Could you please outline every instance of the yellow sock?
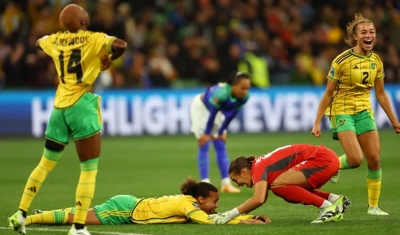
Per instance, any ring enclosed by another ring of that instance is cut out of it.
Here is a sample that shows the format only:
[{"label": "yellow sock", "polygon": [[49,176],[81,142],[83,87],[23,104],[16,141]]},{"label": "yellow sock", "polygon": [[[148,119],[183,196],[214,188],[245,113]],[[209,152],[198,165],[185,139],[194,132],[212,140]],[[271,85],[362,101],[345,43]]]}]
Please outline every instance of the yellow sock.
[{"label": "yellow sock", "polygon": [[76,192],[76,205],[75,210],[76,208],[74,219],[74,223],[81,224],[85,224],[86,219],[88,210],[90,207],[91,202],[94,195],[95,189],[97,170],[98,162],[98,158],[90,160],[81,163],[81,172]]},{"label": "yellow sock", "polygon": [[69,213],[65,211],[60,211],[57,210],[53,211],[44,211],[43,213],[29,216],[27,216],[26,221],[26,225],[33,224],[66,224],[68,220],[68,217]]},{"label": "yellow sock", "polygon": [[45,148],[40,162],[30,175],[27,182],[20,202],[19,209],[24,211],[28,211],[31,204],[39,191],[42,184],[49,174],[53,169],[62,155],[62,152],[54,152],[49,150]]},{"label": "yellow sock", "polygon": [[382,170],[380,169],[375,171],[371,170],[368,169],[367,177],[366,182],[367,180],[368,194],[368,203],[369,207],[377,207],[378,205],[379,200],[380,196],[381,188]]}]

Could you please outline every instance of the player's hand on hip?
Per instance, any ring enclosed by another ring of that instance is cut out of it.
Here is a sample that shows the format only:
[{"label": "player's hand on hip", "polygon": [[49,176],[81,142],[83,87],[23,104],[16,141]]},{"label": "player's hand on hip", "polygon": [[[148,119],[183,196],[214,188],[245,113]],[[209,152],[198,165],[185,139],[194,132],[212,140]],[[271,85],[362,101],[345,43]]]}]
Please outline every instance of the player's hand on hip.
[{"label": "player's hand on hip", "polygon": [[321,128],[319,124],[314,124],[314,125],[311,132],[312,134],[313,135],[318,138],[319,137],[321,136]]},{"label": "player's hand on hip", "polygon": [[202,135],[198,140],[198,142],[199,146],[203,146],[205,144],[209,141],[211,140],[211,136],[206,134],[202,134]]},{"label": "player's hand on hip", "polygon": [[103,71],[107,70],[110,66],[112,62],[109,55],[103,55],[101,58],[101,70]]},{"label": "player's hand on hip", "polygon": [[226,132],[225,134],[219,135],[217,139],[220,140],[224,141],[225,142],[226,142],[227,136]]},{"label": "player's hand on hip", "polygon": [[392,124],[392,126],[394,129],[396,133],[400,133],[400,123],[399,122],[395,122],[397,123]]}]

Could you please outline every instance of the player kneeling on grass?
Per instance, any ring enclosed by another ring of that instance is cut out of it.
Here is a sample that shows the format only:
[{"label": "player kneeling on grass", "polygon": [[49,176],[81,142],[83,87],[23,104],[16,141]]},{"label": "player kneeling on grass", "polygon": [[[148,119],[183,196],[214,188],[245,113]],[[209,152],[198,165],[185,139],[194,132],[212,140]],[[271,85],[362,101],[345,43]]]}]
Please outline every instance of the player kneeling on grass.
[{"label": "player kneeling on grass", "polygon": [[314,205],[320,209],[319,217],[311,223],[319,223],[333,221],[337,221],[343,218],[343,214],[350,203],[347,197],[317,190],[323,186],[333,175],[337,173],[339,166],[339,161],[337,155],[330,149],[324,146],[317,146],[306,144],[295,144],[282,147],[258,158],[252,157],[239,157],[232,161],[230,165],[229,173],[231,180],[237,183],[239,187],[245,185],[251,188],[254,186],[254,196],[238,207],[234,209],[221,214],[211,215],[208,217],[213,219],[213,224],[224,224],[242,214],[251,212],[266,202],[269,189],[276,195],[291,203],[301,203],[305,205]]},{"label": "player kneeling on grass", "polygon": [[[139,199],[134,196],[128,195],[118,195],[113,197],[89,210],[85,224],[88,225],[110,225],[133,224],[154,224],[183,223],[192,222],[202,224],[212,224],[212,219],[208,219],[208,215],[216,213],[215,211],[218,206],[219,195],[218,190],[214,185],[204,182],[197,183],[194,179],[188,178],[181,186],[181,194],[150,198],[145,198]],[[26,224],[73,224],[75,208],[68,208],[64,209],[47,211],[35,210],[33,215],[27,217]],[[263,216],[246,215],[237,217],[229,221],[229,224],[263,224],[270,221],[267,217]]]}]

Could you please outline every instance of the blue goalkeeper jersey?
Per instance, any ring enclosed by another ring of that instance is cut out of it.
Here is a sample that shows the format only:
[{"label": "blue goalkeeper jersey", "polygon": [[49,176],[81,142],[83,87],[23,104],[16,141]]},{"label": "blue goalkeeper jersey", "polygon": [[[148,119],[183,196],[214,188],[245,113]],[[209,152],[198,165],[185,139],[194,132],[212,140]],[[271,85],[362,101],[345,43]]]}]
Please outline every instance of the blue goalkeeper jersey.
[{"label": "blue goalkeeper jersey", "polygon": [[222,112],[226,118],[225,119],[218,133],[220,136],[228,126],[231,121],[236,115],[240,109],[248,100],[250,95],[249,96],[249,92],[246,97],[242,99],[232,97],[232,86],[228,84],[224,83],[220,83],[211,87],[206,90],[203,97],[203,101],[205,105],[210,112],[210,115],[208,119],[206,129],[204,133],[208,135],[211,133],[215,117],[218,111]]}]

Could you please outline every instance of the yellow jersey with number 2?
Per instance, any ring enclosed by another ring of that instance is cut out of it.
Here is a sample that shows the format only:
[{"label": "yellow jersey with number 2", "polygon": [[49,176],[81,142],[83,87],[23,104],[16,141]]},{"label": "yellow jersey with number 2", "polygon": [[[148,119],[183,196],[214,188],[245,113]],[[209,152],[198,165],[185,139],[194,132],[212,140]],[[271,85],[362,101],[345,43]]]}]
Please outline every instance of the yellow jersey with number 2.
[{"label": "yellow jersey with number 2", "polygon": [[59,84],[56,93],[54,103],[55,108],[67,108],[75,104],[82,96],[85,92],[89,91],[101,71],[101,56],[107,55],[111,53],[111,43],[117,38],[101,33],[81,30],[75,33],[71,33],[67,31],[55,33],[47,36],[42,37],[39,41],[39,45],[43,51],[53,59],[59,78]]},{"label": "yellow jersey with number 2", "polygon": [[361,56],[353,53],[353,49],[349,49],[337,56],[332,63],[330,71],[327,77],[329,79],[337,84],[331,105],[326,110],[325,115],[330,116],[347,114],[345,115],[350,115],[358,113],[364,110],[372,111],[370,99],[370,90],[374,87],[375,81],[384,78],[384,71],[383,64],[378,55],[372,52],[366,56]]}]

